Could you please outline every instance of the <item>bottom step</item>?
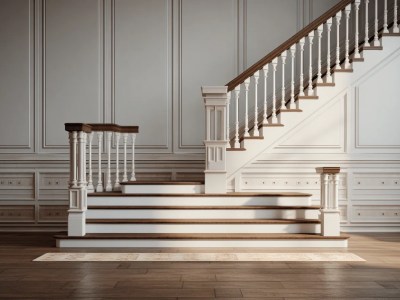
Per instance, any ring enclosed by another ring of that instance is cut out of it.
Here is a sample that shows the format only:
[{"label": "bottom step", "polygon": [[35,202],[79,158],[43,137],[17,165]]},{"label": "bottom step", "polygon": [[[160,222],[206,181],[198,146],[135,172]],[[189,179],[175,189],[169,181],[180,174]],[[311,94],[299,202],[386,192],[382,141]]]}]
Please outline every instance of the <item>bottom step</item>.
[{"label": "bottom step", "polygon": [[82,237],[73,237],[65,235],[56,235],[57,247],[65,248],[68,247],[80,247],[122,248],[155,247],[163,248],[198,247],[238,247],[243,248],[250,247],[266,247],[270,248],[283,247],[303,248],[306,247],[348,247],[348,236],[342,235],[338,237],[325,237],[315,234],[232,234],[205,234],[201,233],[197,234],[148,234],[150,233],[140,234],[88,234]]}]

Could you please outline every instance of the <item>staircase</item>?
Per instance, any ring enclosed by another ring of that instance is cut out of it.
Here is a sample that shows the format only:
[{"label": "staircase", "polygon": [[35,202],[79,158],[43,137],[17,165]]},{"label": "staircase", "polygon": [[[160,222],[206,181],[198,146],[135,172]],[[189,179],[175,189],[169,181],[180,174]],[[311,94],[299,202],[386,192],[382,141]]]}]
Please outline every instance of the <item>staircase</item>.
[{"label": "staircase", "polygon": [[[139,128],[135,126],[119,126],[115,124],[65,124],[70,136],[71,168],[68,235],[56,235],[57,247],[347,247],[347,237],[340,234],[340,215],[338,207],[338,187],[340,168],[329,166],[316,169],[321,177],[321,203],[317,206],[311,204],[310,194],[282,192],[242,193],[238,172],[262,153],[264,154],[305,120],[316,115],[328,105],[331,100],[368,72],[372,72],[377,65],[400,48],[397,1],[389,3],[385,0],[375,1],[343,0],[237,77],[224,86],[201,87],[206,108],[206,159],[205,182],[135,182],[134,161],[135,136]],[[96,134],[98,143],[97,162],[92,157],[92,141]],[[97,186],[93,184],[92,161],[97,163]],[[102,161],[103,136],[105,136],[106,162]],[[115,153],[112,153],[112,137],[114,137]],[[119,153],[121,136],[123,152]],[[128,155],[131,165],[128,176]]]}]

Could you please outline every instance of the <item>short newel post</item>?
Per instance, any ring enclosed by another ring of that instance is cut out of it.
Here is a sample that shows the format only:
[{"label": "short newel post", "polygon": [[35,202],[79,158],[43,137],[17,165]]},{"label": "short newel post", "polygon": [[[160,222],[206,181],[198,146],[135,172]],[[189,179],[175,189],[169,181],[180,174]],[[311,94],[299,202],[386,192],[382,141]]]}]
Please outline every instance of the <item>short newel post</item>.
[{"label": "short newel post", "polygon": [[204,142],[206,154],[205,181],[205,193],[226,193],[226,148],[228,144],[226,137],[226,124],[227,110],[228,92],[226,86],[205,86],[201,88],[206,110],[206,138]]},{"label": "short newel post", "polygon": [[340,167],[321,167],[316,169],[317,173],[320,174],[321,188],[321,210],[320,208],[321,234],[323,236],[340,236],[340,224],[339,197],[339,179]]}]

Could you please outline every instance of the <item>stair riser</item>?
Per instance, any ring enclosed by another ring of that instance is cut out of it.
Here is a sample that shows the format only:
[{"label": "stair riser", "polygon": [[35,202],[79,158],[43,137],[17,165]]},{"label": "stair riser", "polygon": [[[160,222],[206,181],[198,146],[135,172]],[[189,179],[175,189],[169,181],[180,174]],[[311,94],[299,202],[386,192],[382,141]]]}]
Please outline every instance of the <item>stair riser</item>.
[{"label": "stair riser", "polygon": [[320,224],[242,224],[86,224],[86,233],[320,233]]},{"label": "stair riser", "polygon": [[135,240],[137,239],[127,240],[109,239],[93,240],[87,239],[89,240],[57,240],[57,247],[100,247],[105,248],[109,247],[116,248],[133,247],[131,248],[139,247],[143,248],[152,247],[166,248],[189,247],[205,247],[209,248],[216,247],[233,247],[238,248],[265,247],[274,248],[278,247],[293,248],[318,247],[347,247],[347,240],[306,240],[298,239],[276,240],[192,240],[163,240],[159,239],[155,240]]},{"label": "stair riser", "polygon": [[172,193],[173,194],[195,194],[204,193],[204,185],[122,185],[121,188],[123,194],[130,193],[154,194]]},{"label": "stair riser", "polygon": [[310,197],[230,197],[167,197],[160,195],[161,196],[141,197],[98,197],[92,196],[88,197],[88,205],[111,206],[119,205],[124,206],[141,206],[139,205],[156,206],[158,205],[163,206],[177,206],[181,205],[186,206],[232,206],[255,205],[278,206],[308,206],[312,205]]},{"label": "stair riser", "polygon": [[294,209],[286,210],[275,209],[271,210],[265,210],[261,209],[251,210],[247,209],[243,210],[237,209],[232,210],[220,209],[213,210],[213,209],[204,210],[200,209],[191,210],[187,209],[182,210],[168,209],[161,210],[155,209],[111,209],[98,209],[90,210],[87,211],[87,219],[170,219],[185,219],[189,218],[194,219],[318,219],[319,211],[315,210]]}]

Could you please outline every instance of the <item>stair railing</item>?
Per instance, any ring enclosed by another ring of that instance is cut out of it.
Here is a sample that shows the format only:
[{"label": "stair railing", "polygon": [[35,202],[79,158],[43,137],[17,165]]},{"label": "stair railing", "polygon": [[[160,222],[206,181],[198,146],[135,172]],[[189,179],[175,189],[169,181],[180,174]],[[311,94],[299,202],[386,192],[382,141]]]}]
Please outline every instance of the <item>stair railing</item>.
[{"label": "stair railing", "polygon": [[[335,72],[342,72],[351,69],[353,61],[362,60],[360,53],[363,47],[375,47],[380,46],[379,33],[399,33],[397,0],[392,0],[388,9],[388,0],[342,0],[326,12],[225,85],[220,87],[203,87],[202,92],[206,107],[209,112],[211,98],[225,99],[223,103],[218,103],[218,111],[225,112],[215,119],[207,112],[206,117],[206,163],[205,190],[215,192],[226,192],[225,150],[234,151],[241,151],[241,139],[256,139],[262,137],[264,127],[281,125],[281,112],[288,111],[298,108],[298,99],[316,98],[316,86],[326,86],[333,85],[333,76]],[[225,131],[212,136],[207,133],[216,129]],[[368,12],[369,10],[374,12],[372,20]],[[218,123],[215,122],[225,122],[225,126]],[[369,26],[373,23],[373,31]],[[382,31],[380,26],[383,22]],[[232,126],[229,121],[233,120]]]},{"label": "stair railing", "polygon": [[[139,126],[120,126],[116,124],[105,124],[65,123],[65,130],[69,132],[70,164],[69,197],[68,224],[68,236],[85,236],[85,224],[87,205],[87,193],[94,192],[101,192],[120,191],[120,182],[135,181],[135,145],[136,135],[139,130]],[[94,183],[93,168],[93,164],[95,161],[93,154],[93,140],[96,135],[97,139],[97,184]],[[102,168],[103,138],[104,137],[107,158],[105,172]],[[114,134],[115,158],[115,170],[111,170],[112,157],[112,138]],[[128,151],[131,147],[131,159],[130,170],[128,170]],[[121,174],[119,167],[121,162],[120,159],[120,153],[122,156],[122,163],[123,169]],[[122,150],[120,147],[121,135],[122,137]],[[112,178],[114,174],[114,183]]]}]

